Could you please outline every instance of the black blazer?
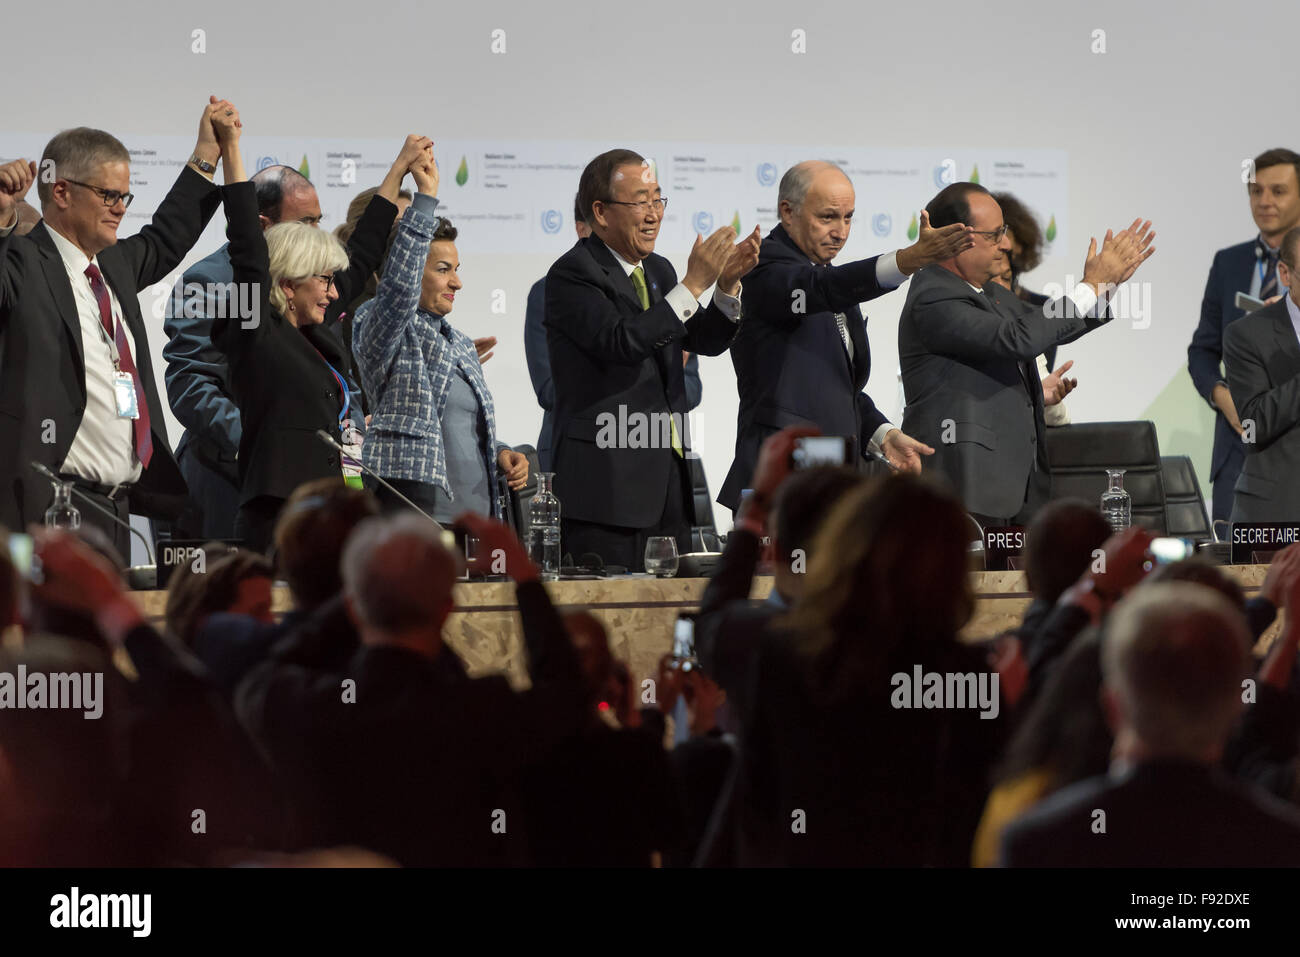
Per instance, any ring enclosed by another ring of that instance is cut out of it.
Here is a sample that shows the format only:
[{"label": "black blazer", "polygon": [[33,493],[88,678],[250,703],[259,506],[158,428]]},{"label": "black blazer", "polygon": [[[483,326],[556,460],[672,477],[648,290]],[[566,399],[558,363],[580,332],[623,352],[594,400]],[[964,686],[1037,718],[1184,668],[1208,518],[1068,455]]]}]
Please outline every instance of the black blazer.
[{"label": "black blazer", "polygon": [[[15,530],[40,521],[51,497],[49,482],[30,468],[30,461],[39,461],[56,471],[67,455],[84,414],[86,399],[84,352],[75,298],[64,265],[47,227],[42,220],[28,236],[0,238],[0,449],[0,523]],[[162,408],[157,392],[147,334],[139,307],[138,292],[161,280],[178,265],[201,234],[219,202],[218,190],[206,178],[186,167],[149,223],[139,233],[101,251],[97,258],[106,281],[116,295],[134,342],[134,360],[143,385],[153,433],[153,457],[131,495],[132,511],[159,518],[177,518],[189,503],[186,486],[171,453]]]},{"label": "black blazer", "polygon": [[1073,341],[1105,321],[1077,316],[1071,300],[1058,299],[1044,307],[1046,312],[1033,309],[999,284],[989,282],[981,294],[953,272],[935,265],[924,267],[912,278],[899,326],[898,345],[906,402],[902,430],[937,450],[925,465],[950,479],[969,511],[997,517],[1014,517],[1032,496],[1026,493],[1032,480],[1038,490],[1037,500],[1046,500],[1051,489],[1045,445],[1044,400],[1035,358],[1049,347]]},{"label": "black blazer", "polygon": [[1300,346],[1285,299],[1232,322],[1223,335],[1224,360],[1230,392],[1244,427],[1254,428],[1254,442],[1244,442],[1234,434],[1234,440],[1245,449],[1245,461],[1236,482],[1231,520],[1235,522],[1300,521]]},{"label": "black blazer", "polygon": [[254,185],[246,181],[222,188],[227,213],[230,256],[236,283],[257,283],[260,290],[258,322],[250,329],[239,318],[216,318],[213,322],[213,341],[226,356],[230,372],[230,389],[241,411],[242,431],[238,458],[242,505],[262,495],[285,499],[296,487],[310,480],[342,476],[339,455],[314,434],[319,429],[338,439],[338,419],[342,406],[338,383],[325,361],[344,375],[346,358],[338,338],[318,324],[298,329],[271,306],[268,249],[259,224]]},{"label": "black blazer", "polygon": [[[1259,791],[1240,784],[1207,767],[1173,761],[1145,763],[1118,779],[1103,776],[1087,779],[1051,795],[1004,830],[1000,862],[1005,867],[1300,867],[1300,811]],[[1097,810],[1105,811],[1105,834],[1093,833]]]},{"label": "black blazer", "polygon": [[[1207,280],[1198,324],[1188,348],[1188,369],[1197,390],[1209,403],[1214,386],[1220,381],[1228,381],[1221,370],[1221,360],[1225,360],[1225,337],[1229,327],[1246,314],[1235,303],[1236,292],[1248,292],[1252,281],[1252,271],[1258,268],[1256,241],[1252,240],[1216,251]],[[1239,473],[1246,455],[1240,438],[1216,408],[1210,479],[1215,480],[1227,469],[1230,474]]]},{"label": "black blazer", "polygon": [[[875,273],[879,256],[839,266],[818,267],[801,251],[780,224],[763,241],[757,266],[746,276],[742,293],[745,319],[730,350],[739,394],[735,459],[716,501],[737,509],[741,491],[749,487],[763,439],[789,425],[813,423],[825,434],[847,436],[855,446],[855,456],[863,454],[868,439],[887,419],[862,390],[870,377],[870,354],[865,321],[858,304],[891,291],[880,286]],[[844,312],[855,356],[850,364],[833,314]]]},{"label": "black blazer", "polygon": [[656,428],[654,448],[600,448],[597,443],[603,422],[633,422],[630,416],[640,412],[650,424],[665,421],[652,415],[681,414],[683,444],[691,446],[685,415],[689,408],[682,365],[682,350],[714,356],[726,350],[738,328],[714,304],[698,309],[683,324],[663,296],[679,282],[670,261],[653,253],[642,264],[652,307],[642,311],[633,284],[612,252],[595,235],[579,241],[551,267],[546,278],[545,323],[555,395],[553,464],[556,472],[555,489],[565,518],[631,528],[649,527],[661,517],[675,454]]}]

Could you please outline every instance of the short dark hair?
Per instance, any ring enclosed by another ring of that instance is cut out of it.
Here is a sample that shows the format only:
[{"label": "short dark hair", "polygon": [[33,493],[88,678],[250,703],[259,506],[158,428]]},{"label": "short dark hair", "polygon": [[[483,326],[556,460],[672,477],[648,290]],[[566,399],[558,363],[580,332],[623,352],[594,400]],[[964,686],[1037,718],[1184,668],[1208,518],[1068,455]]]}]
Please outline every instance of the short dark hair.
[{"label": "short dark hair", "polygon": [[970,225],[971,214],[969,199],[974,194],[991,195],[987,189],[977,183],[960,182],[951,184],[939,192],[925,207],[932,227],[938,228],[958,223]]},{"label": "short dark hair", "polygon": [[1267,150],[1255,157],[1253,164],[1255,173],[1274,166],[1290,164],[1296,172],[1297,183],[1300,183],[1300,153],[1281,147]]},{"label": "short dark hair", "polygon": [[615,172],[619,167],[630,164],[643,165],[646,161],[641,155],[629,149],[618,148],[602,153],[589,162],[581,175],[577,198],[578,209],[582,214],[583,221],[590,225],[595,222],[593,207],[594,201],[610,202],[612,198],[612,179]]},{"label": "short dark hair", "polygon": [[1034,270],[1040,263],[1044,239],[1042,230],[1032,212],[1012,194],[1003,192],[990,194],[1001,208],[1005,222],[1021,247],[1021,251],[1018,256],[1011,256],[1011,264],[1013,276]]},{"label": "short dark hair", "polygon": [[1279,258],[1293,271],[1300,270],[1300,225],[1291,229],[1284,235],[1279,248]]},{"label": "short dark hair", "polygon": [[312,186],[311,181],[293,168],[282,165],[273,165],[257,171],[251,179],[254,184],[259,212],[274,224],[280,222],[283,202],[286,195]]},{"label": "short dark hair", "polygon": [[806,555],[826,516],[847,492],[859,486],[863,481],[862,476],[847,467],[821,466],[791,474],[782,484],[776,494],[773,506],[773,524],[772,533],[776,543],[785,553],[778,560],[788,561],[790,552],[801,548]]},{"label": "short dark hair", "polygon": [[583,211],[580,200],[580,194],[575,193],[574,204],[574,220],[575,224],[587,224],[587,218]]},{"label": "short dark hair", "polygon": [[[438,217],[431,242],[444,241],[455,241],[458,235],[458,229],[446,218]],[[399,219],[393,225],[390,231],[383,256],[377,274],[381,277],[385,274],[392,249],[397,237],[401,222]],[[374,295],[375,289],[368,287],[369,297]]]},{"label": "short dark hair", "polygon": [[78,127],[59,132],[46,144],[38,170],[37,185],[38,196],[43,207],[51,201],[53,182],[47,182],[43,172],[51,163],[56,178],[86,181],[93,173],[95,167],[110,162],[130,163],[130,154],[122,143],[112,134],[94,128]]},{"label": "short dark hair", "polygon": [[1030,591],[1040,600],[1054,602],[1090,568],[1096,549],[1100,549],[1111,533],[1110,527],[1097,508],[1084,500],[1066,498],[1050,502],[1040,510],[1028,526],[1024,551],[1025,568]]},{"label": "short dark hair", "polygon": [[273,567],[266,557],[244,549],[234,549],[221,556],[219,548],[205,548],[205,555],[213,558],[202,573],[193,571],[189,564],[177,570],[169,584],[165,614],[165,622],[171,635],[192,649],[199,624],[209,615],[228,610],[236,601],[240,584],[248,579],[273,577]]},{"label": "short dark hair", "polygon": [[274,538],[277,551],[277,564],[298,606],[304,609],[313,609],[343,590],[339,564],[344,545],[352,532],[363,520],[379,514],[378,502],[369,491],[348,487],[341,476],[311,481],[299,486],[287,500],[276,524]]}]

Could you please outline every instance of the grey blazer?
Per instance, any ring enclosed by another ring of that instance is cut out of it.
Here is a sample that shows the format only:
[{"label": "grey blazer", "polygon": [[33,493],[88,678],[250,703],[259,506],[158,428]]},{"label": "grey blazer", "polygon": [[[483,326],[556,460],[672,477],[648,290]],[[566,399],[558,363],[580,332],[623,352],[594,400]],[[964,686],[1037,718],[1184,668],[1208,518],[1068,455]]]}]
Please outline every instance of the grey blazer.
[{"label": "grey blazer", "polygon": [[1034,308],[993,282],[981,294],[953,272],[936,265],[922,268],[911,280],[899,327],[898,342],[905,401],[902,431],[936,448],[935,456],[925,458],[924,469],[940,472],[950,480],[969,511],[989,516],[1014,517],[1037,490],[1037,500],[1046,500],[1050,490],[1044,435],[1044,404],[1035,358],[1050,347],[1072,341],[1107,321],[1079,316],[1071,300],[1064,297]]},{"label": "grey blazer", "polygon": [[1236,484],[1231,520],[1235,522],[1279,521],[1300,521],[1300,426],[1300,347],[1284,299],[1226,325],[1223,342],[1225,367],[1229,388],[1243,426],[1253,430],[1253,441],[1244,441],[1245,463]]}]

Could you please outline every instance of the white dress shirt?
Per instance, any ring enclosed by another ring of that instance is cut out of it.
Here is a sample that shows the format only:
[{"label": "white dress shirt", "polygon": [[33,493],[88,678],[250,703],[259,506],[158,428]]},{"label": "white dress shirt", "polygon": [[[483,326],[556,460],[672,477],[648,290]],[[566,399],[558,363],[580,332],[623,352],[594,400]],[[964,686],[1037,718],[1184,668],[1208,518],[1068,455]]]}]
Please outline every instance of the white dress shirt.
[{"label": "white dress shirt", "polygon": [[[114,385],[116,370],[113,359],[114,352],[100,318],[99,307],[85,270],[92,262],[98,267],[97,259],[89,259],[71,242],[51,227],[49,231],[63,261],[76,303],[85,361],[86,408],[68,453],[58,471],[107,485],[136,482],[143,471],[134,448],[133,419],[118,417]],[[112,288],[105,279],[115,323],[121,323],[133,361],[136,352],[132,333],[123,320],[120,305]]]},{"label": "white dress shirt", "polygon": [[[683,323],[700,308],[698,299],[680,282],[663,296]],[[735,296],[730,296],[715,288],[712,300],[733,323],[739,321],[741,312],[740,299]],[[641,264],[629,262],[616,251],[607,246],[630,278],[632,274]],[[643,276],[649,293],[650,280],[642,266]]]}]

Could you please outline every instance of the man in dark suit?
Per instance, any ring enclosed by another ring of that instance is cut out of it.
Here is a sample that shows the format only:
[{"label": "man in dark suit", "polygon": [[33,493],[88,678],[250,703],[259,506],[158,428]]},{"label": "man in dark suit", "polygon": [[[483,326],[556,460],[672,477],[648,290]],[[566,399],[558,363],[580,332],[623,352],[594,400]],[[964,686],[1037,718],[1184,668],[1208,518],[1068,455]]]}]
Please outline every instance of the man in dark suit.
[{"label": "man in dark suit", "polygon": [[[227,298],[233,276],[227,244],[186,270],[168,302],[163,327],[169,339],[162,350],[167,363],[165,377],[171,408],[186,430],[178,443],[176,458],[203,515],[203,538],[232,539],[240,495],[236,457],[242,432],[239,410],[230,392],[227,358],[211,343],[213,321],[222,308],[231,308]],[[335,287],[339,294],[327,312],[322,332],[337,339],[340,314],[362,291],[381,262],[390,231],[397,216],[397,201],[402,179],[429,139],[411,134],[346,244],[349,257],[348,269],[335,274]],[[319,227],[322,218],[318,195],[310,181],[288,166],[270,166],[251,177],[256,186],[260,218],[264,230],[280,222],[302,222]],[[359,397],[355,374],[349,371],[349,390]]]},{"label": "man in dark suit", "polygon": [[1100,252],[1094,238],[1083,269],[1083,280],[1069,295],[1045,304],[1039,316],[1000,284],[991,282],[1010,247],[999,205],[982,186],[961,182],[945,188],[927,205],[931,224],[937,228],[959,221],[975,228],[976,245],[946,261],[921,269],[912,280],[900,322],[898,343],[906,403],[903,431],[937,448],[933,466],[951,481],[967,508],[983,526],[1026,525],[1051,493],[1044,437],[1044,394],[1034,359],[1051,345],[1071,342],[1107,321],[1093,313],[1100,295],[1131,276],[1141,262],[1152,254],[1150,224],[1138,222],[1113,237],[1109,231]]},{"label": "man in dark suit", "polygon": [[849,178],[835,164],[808,160],[785,172],[777,192],[781,223],[763,240],[758,264],[747,279],[743,304],[746,317],[730,350],[740,396],[735,458],[717,500],[734,511],[749,485],[763,439],[789,424],[814,424],[825,434],[848,437],[854,463],[874,454],[886,456],[895,467],[919,472],[922,457],[934,451],[891,425],[863,389],[870,376],[870,354],[865,321],[858,304],[892,291],[921,266],[948,258],[975,243],[968,227],[955,223],[942,230],[932,229],[923,211],[918,243],[906,249],[839,266],[830,265],[849,238],[856,197]]},{"label": "man in dark suit", "polygon": [[1230,387],[1221,372],[1226,328],[1245,313],[1234,302],[1239,291],[1261,300],[1275,299],[1282,290],[1278,277],[1279,246],[1288,230],[1300,224],[1300,155],[1288,149],[1276,148],[1265,151],[1253,160],[1254,177],[1247,183],[1251,212],[1260,233],[1255,239],[1220,250],[1215,255],[1205,289],[1200,320],[1188,349],[1188,369],[1196,388],[1216,412],[1210,476],[1212,484],[1212,519],[1227,520],[1232,510],[1234,490],[1247,454],[1240,439],[1242,426]]},{"label": "man in dark suit", "polygon": [[[132,512],[178,521],[189,505],[186,488],[169,448],[137,294],[175,268],[201,234],[220,199],[211,179],[219,154],[210,116],[231,106],[214,98],[204,111],[195,151],[149,224],[138,234],[118,242],[117,232],[131,199],[129,153],[116,137],[85,127],[60,132],[45,148],[38,187],[45,218],[26,237],[14,237],[15,205],[31,185],[37,167],[24,159],[9,163],[0,171],[0,446],[7,450],[0,467],[0,523],[17,530],[41,519],[52,498],[50,483],[31,468],[33,459],[73,481],[84,493],[125,522]],[[123,556],[130,556],[129,532],[83,503],[82,520],[103,528]]]},{"label": "man in dark suit", "polygon": [[1300,341],[1297,337],[1300,324],[1300,226],[1286,233],[1280,245],[1277,276],[1281,286],[1289,291],[1282,299],[1238,319],[1226,328],[1223,339],[1224,362],[1233,406],[1240,412],[1241,443],[1247,457],[1237,480],[1231,518],[1233,522],[1300,521]]},{"label": "man in dark suit", "polygon": [[1220,595],[1200,584],[1173,582],[1142,586],[1117,605],[1109,620],[1102,648],[1103,706],[1115,738],[1111,775],[1088,779],[1055,793],[1006,828],[1000,859],[1004,866],[1043,867],[1224,867],[1300,865],[1300,811],[1225,776],[1217,767],[1242,710],[1242,683],[1251,672],[1250,639],[1242,614]]},{"label": "man in dark suit", "polygon": [[[542,277],[530,289],[527,300],[524,336],[526,359],[533,388],[543,412],[543,419],[537,443],[537,451],[541,471],[552,471],[554,388],[551,371],[546,328],[544,323],[546,278]],[[702,383],[700,378],[698,357],[692,353],[683,353],[686,357],[684,371],[686,398],[686,411],[693,411],[702,400]],[[580,241],[592,233],[585,221],[577,196],[575,196],[574,227]]]},{"label": "man in dark suit", "polygon": [[[607,151],[589,162],[580,179],[579,202],[594,235],[580,241],[553,265],[547,276],[545,317],[555,394],[554,437],[555,491],[562,505],[564,549],[576,557],[588,552],[600,555],[606,564],[641,570],[646,539],[655,535],[675,536],[680,551],[689,551],[694,512],[685,455],[689,449],[682,350],[720,355],[733,340],[740,317],[740,280],[758,260],[759,230],[733,247],[734,231],[724,226],[706,240],[697,237],[680,284],[670,261],[653,252],[665,205],[653,167],[633,150]],[[716,282],[717,288],[708,308],[700,307],[699,297]]]}]

